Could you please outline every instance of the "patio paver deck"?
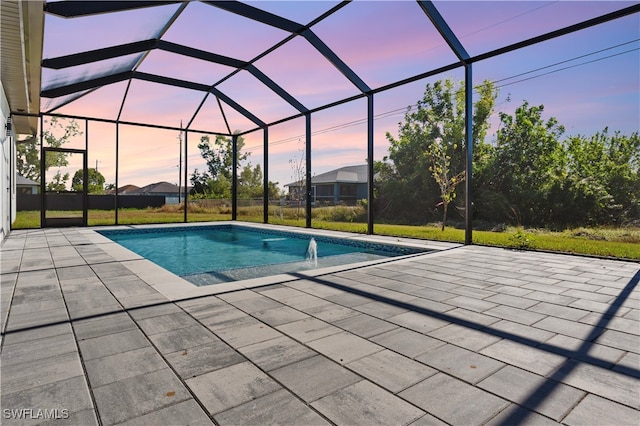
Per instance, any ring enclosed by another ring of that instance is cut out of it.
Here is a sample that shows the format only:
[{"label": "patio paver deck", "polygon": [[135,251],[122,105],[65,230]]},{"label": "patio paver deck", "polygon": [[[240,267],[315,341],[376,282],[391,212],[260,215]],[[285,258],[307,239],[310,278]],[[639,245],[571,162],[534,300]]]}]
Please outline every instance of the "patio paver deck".
[{"label": "patio paver deck", "polygon": [[86,228],[14,231],[1,245],[1,424],[40,424],[54,417],[57,424],[143,425],[220,424],[382,425],[399,424],[500,424],[637,425],[640,412],[640,265],[634,262],[431,242],[434,252],[373,265],[281,276],[270,280],[254,280],[197,288]]}]

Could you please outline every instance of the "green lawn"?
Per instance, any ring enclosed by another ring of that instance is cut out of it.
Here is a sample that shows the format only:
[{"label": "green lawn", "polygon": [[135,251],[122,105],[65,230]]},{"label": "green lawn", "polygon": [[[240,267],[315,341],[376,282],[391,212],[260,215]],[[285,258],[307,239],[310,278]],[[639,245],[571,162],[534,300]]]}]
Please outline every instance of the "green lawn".
[{"label": "green lawn", "polygon": [[[589,236],[576,236],[574,231],[555,232],[539,230],[524,231],[513,228],[502,232],[482,231],[474,230],[472,234],[474,244],[492,246],[549,251],[600,256],[634,260],[640,260],[640,229],[623,229],[615,232],[608,230],[611,235],[608,240],[604,239],[595,239]],[[448,227],[442,232],[439,226],[415,226],[374,224],[374,234],[463,243],[465,235],[464,230]],[[352,232],[366,233],[366,224],[353,224],[337,222],[313,222],[313,228],[340,230]],[[600,235],[599,230],[592,230],[592,234]]]},{"label": "green lawn", "polygon": [[[473,230],[473,244],[492,246],[570,253],[635,260],[640,260],[640,228],[583,228],[558,232],[543,230],[525,230],[513,228],[508,228],[502,232]],[[438,225],[419,226],[374,224],[374,234],[463,243],[464,239],[464,230],[448,226],[443,232]],[[162,209],[125,209],[118,211],[118,224],[180,223],[184,218],[183,212],[164,208]],[[367,233],[367,223],[331,221],[324,219],[313,218],[312,227],[318,229],[326,229],[360,233]],[[40,228],[40,211],[20,211],[12,229]],[[189,222],[201,222],[231,220],[231,215],[227,212],[207,211],[201,210],[188,213]],[[88,218],[89,226],[111,225],[115,224],[115,211],[90,210]],[[262,223],[261,207],[238,211],[238,220]],[[305,219],[288,216],[282,218],[272,215],[268,218],[270,223],[301,227],[305,227]]]}]

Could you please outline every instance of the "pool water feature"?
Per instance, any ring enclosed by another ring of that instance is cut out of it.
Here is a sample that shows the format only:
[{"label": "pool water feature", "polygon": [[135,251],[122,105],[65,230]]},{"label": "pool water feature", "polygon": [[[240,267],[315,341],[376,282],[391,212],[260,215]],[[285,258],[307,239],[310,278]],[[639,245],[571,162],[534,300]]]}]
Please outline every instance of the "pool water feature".
[{"label": "pool water feature", "polygon": [[418,248],[307,234],[298,232],[288,232],[236,225],[212,225],[204,226],[157,227],[114,230],[100,230],[99,233],[132,251],[198,286],[249,279],[331,266],[341,265],[425,252],[430,250]]},{"label": "pool water feature", "polygon": [[306,258],[308,263],[312,265],[316,269],[318,265],[317,252],[317,244],[314,238],[311,238],[308,246]]}]

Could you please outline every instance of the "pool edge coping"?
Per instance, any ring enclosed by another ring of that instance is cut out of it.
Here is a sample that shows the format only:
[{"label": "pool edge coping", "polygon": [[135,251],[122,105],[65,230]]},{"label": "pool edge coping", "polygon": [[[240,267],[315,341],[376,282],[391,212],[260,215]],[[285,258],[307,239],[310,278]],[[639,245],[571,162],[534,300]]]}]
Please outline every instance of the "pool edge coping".
[{"label": "pool edge coping", "polygon": [[[307,228],[292,228],[288,226],[236,221],[221,221],[219,222],[206,222],[159,224],[127,225],[91,227],[85,229],[90,232],[92,242],[99,245],[103,250],[158,292],[172,302],[187,299],[213,295],[277,284],[339,272],[394,262],[400,262],[417,257],[436,255],[441,252],[461,247],[463,244],[436,242],[399,237],[393,237],[377,235],[368,235],[330,230]],[[294,274],[280,274],[263,277],[204,286],[197,286],[147,259],[135,253],[98,232],[102,230],[147,229],[174,227],[220,226],[229,224],[234,225],[290,232],[308,235],[324,236],[338,238],[348,238],[361,241],[397,245],[428,250],[427,252],[334,266],[298,272]]]}]

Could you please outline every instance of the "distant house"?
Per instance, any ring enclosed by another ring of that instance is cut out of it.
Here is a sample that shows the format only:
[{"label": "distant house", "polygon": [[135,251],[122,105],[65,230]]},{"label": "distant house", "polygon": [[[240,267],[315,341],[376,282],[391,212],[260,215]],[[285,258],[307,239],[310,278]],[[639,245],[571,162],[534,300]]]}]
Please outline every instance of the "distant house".
[{"label": "distant house", "polygon": [[140,188],[132,192],[138,195],[159,195],[167,197],[175,197],[177,198],[179,190],[178,186],[167,182],[156,182],[158,183],[153,183]]},{"label": "distant house", "polygon": [[[140,189],[138,186],[134,185],[126,185],[121,187],[117,189],[118,195],[129,195],[134,193]],[[111,190],[107,191],[107,194],[115,194],[115,190]]]},{"label": "distant house", "polygon": [[38,194],[39,190],[40,184],[24,177],[20,175],[16,175],[16,185],[17,193],[22,194]]},{"label": "distant house", "polygon": [[[367,198],[368,190],[368,166],[366,165],[348,166],[333,170],[319,175],[313,176],[311,180],[312,192],[312,203],[315,205],[336,205],[341,204],[354,205],[358,200]],[[292,199],[298,199],[299,194],[304,194],[305,188],[305,184],[302,180],[284,185],[288,190],[289,197]]]},{"label": "distant house", "polygon": [[[185,189],[184,187],[180,188],[176,185],[168,182],[163,181],[150,184],[143,187],[139,187],[134,185],[126,185],[118,188],[118,195],[145,196],[160,196],[165,197],[165,204],[177,204],[183,200],[185,195]],[[107,193],[116,193],[112,190]]]}]

